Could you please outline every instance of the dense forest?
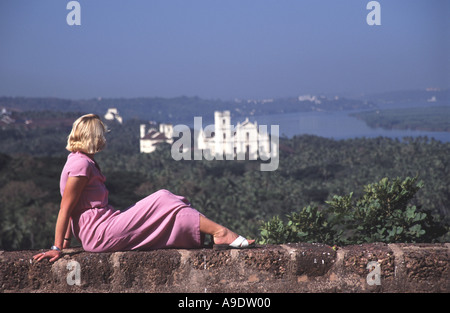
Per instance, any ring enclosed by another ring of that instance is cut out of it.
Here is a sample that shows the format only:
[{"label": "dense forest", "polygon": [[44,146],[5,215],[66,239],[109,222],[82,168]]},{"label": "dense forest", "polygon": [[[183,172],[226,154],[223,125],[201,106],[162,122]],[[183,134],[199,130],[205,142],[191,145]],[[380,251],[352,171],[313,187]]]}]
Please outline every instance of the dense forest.
[{"label": "dense forest", "polygon": [[[350,193],[354,199],[364,199],[368,184],[382,184],[384,177],[389,178],[393,182],[384,182],[386,188],[409,177],[413,178],[419,189],[412,185],[413,191],[408,198],[407,214],[416,217],[425,223],[417,234],[428,231],[428,236],[418,237],[416,241],[446,241],[450,239],[448,229],[450,218],[450,144],[424,138],[406,138],[402,141],[385,138],[336,140],[306,135],[280,139],[280,158],[278,171],[261,173],[259,161],[174,161],[170,154],[170,146],[164,145],[152,154],[140,154],[138,148],[139,120],[128,120],[124,124],[110,123],[107,148],[95,157],[107,179],[106,184],[110,192],[110,202],[116,209],[124,209],[147,195],[160,189],[166,189],[187,197],[195,208],[207,216],[248,237],[270,242],[269,232],[277,219],[280,225],[292,225],[292,217],[305,216],[316,216],[325,227],[329,217],[322,214],[331,207],[339,207],[339,199],[347,199]],[[59,177],[68,152],[64,150],[66,139],[71,127],[70,123],[57,123],[50,128],[32,126],[2,129],[0,139],[0,249],[14,249],[45,248],[52,244],[56,218],[59,208]],[[352,242],[352,237],[332,236],[337,230],[330,231],[329,237],[291,237],[303,241],[312,241],[320,239],[330,245]],[[348,204],[346,215],[361,208],[361,200],[356,204]],[[64,118],[71,119],[77,117],[79,113],[64,113]],[[380,206],[380,202],[372,196],[370,204]],[[297,235],[305,235],[302,229]]]},{"label": "dense forest", "polygon": [[[139,126],[143,121],[131,119],[123,123],[108,123],[107,148],[95,157],[106,176],[110,202],[116,209],[124,209],[151,193],[161,189],[168,189],[189,199],[194,207],[207,216],[245,235],[267,243],[290,240],[307,241],[322,241],[328,244],[356,243],[362,241],[353,234],[347,235],[329,225],[351,220],[374,224],[354,212],[365,212],[368,207],[379,208],[383,203],[404,193],[409,195],[400,212],[422,224],[410,226],[416,238],[405,238],[396,233],[406,226],[394,226],[389,229],[380,224],[393,222],[377,221],[376,231],[384,232],[382,237],[364,234],[364,238],[411,241],[448,241],[450,237],[448,230],[450,223],[450,144],[426,138],[405,138],[401,141],[387,138],[336,140],[307,135],[280,139],[280,155],[279,168],[273,172],[261,172],[259,161],[206,161],[176,161],[172,159],[169,145],[163,145],[153,154],[139,154]],[[0,131],[0,249],[46,248],[53,242],[54,227],[59,207],[59,177],[68,153],[64,148],[71,124],[81,113],[26,112],[16,114],[15,118],[31,118],[34,123],[6,125]],[[365,194],[374,186],[385,186],[375,194]],[[347,224],[348,228],[360,228],[364,225]],[[316,233],[328,236],[311,236],[313,229]],[[306,236],[305,226],[310,230],[310,237]],[[395,210],[382,213],[392,216]],[[412,177],[416,185],[407,184]],[[346,207],[340,203],[347,199]],[[396,236],[389,236],[393,231]]]}]

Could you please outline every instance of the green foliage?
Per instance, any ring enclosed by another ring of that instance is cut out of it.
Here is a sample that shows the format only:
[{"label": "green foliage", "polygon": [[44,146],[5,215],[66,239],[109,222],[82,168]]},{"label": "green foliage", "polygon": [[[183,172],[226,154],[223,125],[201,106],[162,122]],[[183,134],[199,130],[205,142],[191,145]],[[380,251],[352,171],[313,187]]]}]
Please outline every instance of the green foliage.
[{"label": "green foliage", "polygon": [[281,243],[302,241],[335,244],[357,244],[369,242],[428,242],[445,233],[445,229],[431,218],[429,212],[409,204],[419,189],[423,187],[423,182],[417,182],[417,177],[413,178],[408,177],[402,181],[399,177],[391,181],[387,178],[383,178],[377,183],[369,184],[364,187],[364,194],[359,198],[353,201],[353,193],[343,196],[334,195],[331,201],[325,201],[328,205],[322,212],[316,207],[305,207],[298,213],[293,213],[287,216],[286,224],[277,216],[272,218],[269,222],[264,223],[261,229],[261,243]]},{"label": "green foliage", "polygon": [[53,235],[58,206],[52,203],[46,202],[46,193],[31,181],[22,182],[18,181],[13,181],[0,189],[0,247],[3,249],[20,249],[25,247],[34,248],[41,245],[43,241],[51,242]]},{"label": "green foliage", "polygon": [[323,243],[332,241],[334,231],[331,228],[325,214],[319,210],[317,206],[306,206],[298,213],[294,212],[287,216],[287,223],[284,223],[278,216],[274,216],[270,221],[266,222],[262,225],[261,230],[259,243],[263,244],[297,242],[319,242]]},{"label": "green foliage", "polygon": [[364,195],[355,201],[352,201],[352,194],[344,197],[334,196],[332,200],[327,202],[329,206],[329,211],[333,216],[333,224],[345,226],[340,231],[339,242],[348,243],[379,242],[409,242],[420,241],[425,234],[424,226],[422,222],[428,215],[424,212],[416,212],[416,207],[408,204],[419,189],[423,186],[422,182],[416,183],[417,178],[408,178],[402,181],[398,178],[390,182],[386,177],[374,184],[370,184],[364,187]]},{"label": "green foliage", "polygon": [[[107,148],[95,157],[107,179],[106,185],[110,192],[110,204],[119,209],[124,209],[147,195],[163,188],[186,197],[194,207],[211,219],[232,229],[240,234],[252,238],[260,236],[262,242],[312,241],[328,243],[363,242],[367,240],[417,241],[449,241],[450,233],[443,234],[442,229],[450,224],[450,144],[424,138],[397,140],[385,138],[363,138],[337,141],[313,136],[299,136],[289,139],[281,139],[280,159],[278,171],[261,173],[258,161],[175,161],[171,158],[170,146],[162,146],[152,154],[139,154],[139,120],[130,120],[122,124],[110,123]],[[61,127],[54,129],[14,129],[0,130],[0,249],[45,248],[52,244],[56,218],[59,206],[59,177],[68,153],[64,148],[69,130]],[[424,184],[411,180],[402,185],[404,181],[388,180],[380,182],[383,177],[420,177]],[[267,231],[260,234],[260,225],[266,225]],[[52,140],[46,140],[47,136],[54,136]]]}]

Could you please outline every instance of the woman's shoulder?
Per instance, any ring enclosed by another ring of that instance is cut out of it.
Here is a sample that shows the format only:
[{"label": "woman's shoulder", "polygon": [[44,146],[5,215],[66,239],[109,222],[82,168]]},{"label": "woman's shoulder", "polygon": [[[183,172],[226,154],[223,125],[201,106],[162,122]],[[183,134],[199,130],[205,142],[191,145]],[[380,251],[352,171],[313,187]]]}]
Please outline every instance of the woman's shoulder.
[{"label": "woman's shoulder", "polygon": [[91,164],[95,164],[93,160],[92,160],[86,155],[80,152],[72,152],[68,155],[67,159],[67,163],[77,163],[89,165]]},{"label": "woman's shoulder", "polygon": [[66,164],[65,165],[65,171],[68,172],[69,176],[88,176],[91,174],[92,168],[95,165],[91,159],[83,154],[78,152],[73,152],[68,155]]}]

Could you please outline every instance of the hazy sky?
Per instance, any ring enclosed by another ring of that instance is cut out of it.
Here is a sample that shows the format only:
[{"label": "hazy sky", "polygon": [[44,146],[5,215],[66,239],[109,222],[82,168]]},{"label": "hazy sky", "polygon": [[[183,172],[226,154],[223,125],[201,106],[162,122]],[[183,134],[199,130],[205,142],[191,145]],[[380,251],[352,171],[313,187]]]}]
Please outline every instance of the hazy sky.
[{"label": "hazy sky", "polygon": [[242,98],[263,98],[325,93],[366,93],[382,91],[435,87],[450,88],[450,0],[379,0],[381,7],[381,26],[369,26],[366,21],[368,0],[118,0],[79,0],[81,7],[81,26],[69,26],[66,21],[68,0],[0,0],[0,96],[50,96],[75,99],[99,97],[171,97],[183,95],[225,99]]}]

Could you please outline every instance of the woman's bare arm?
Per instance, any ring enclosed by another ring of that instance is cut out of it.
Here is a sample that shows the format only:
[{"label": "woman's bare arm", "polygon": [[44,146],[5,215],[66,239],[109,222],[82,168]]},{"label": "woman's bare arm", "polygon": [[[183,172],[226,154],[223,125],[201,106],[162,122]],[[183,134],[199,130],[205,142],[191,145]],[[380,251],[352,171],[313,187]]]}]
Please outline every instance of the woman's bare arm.
[{"label": "woman's bare arm", "polygon": [[[57,220],[55,230],[55,238],[54,245],[60,249],[64,248],[64,238],[69,227],[69,222],[71,214],[73,210],[77,204],[80,198],[82,192],[87,184],[88,178],[83,176],[78,176],[76,177],[68,177],[65,188],[62,198],[61,202],[60,209]],[[39,254],[34,256],[35,260],[39,261],[44,258],[50,258],[50,261],[54,261],[58,259],[61,253],[55,250],[51,250],[44,253]]]},{"label": "woman's bare arm", "polygon": [[82,192],[87,182],[87,177],[81,176],[76,177],[68,177],[68,178],[62,198],[59,212],[55,230],[55,240],[54,245],[62,250],[64,238],[69,225],[69,221],[72,211],[78,202]]}]

